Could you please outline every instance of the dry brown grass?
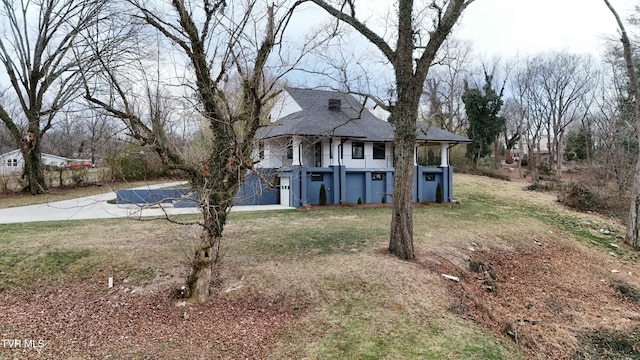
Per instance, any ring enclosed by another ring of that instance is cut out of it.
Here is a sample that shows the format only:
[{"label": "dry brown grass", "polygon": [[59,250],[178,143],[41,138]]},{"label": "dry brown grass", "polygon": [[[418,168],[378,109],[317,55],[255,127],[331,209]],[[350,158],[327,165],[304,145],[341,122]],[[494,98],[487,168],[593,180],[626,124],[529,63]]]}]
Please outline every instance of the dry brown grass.
[{"label": "dry brown grass", "polygon": [[[122,344],[106,345],[107,336],[96,335],[91,338],[99,344],[100,351],[78,346],[71,354],[81,356],[147,357],[171,358],[182,351],[192,357],[309,358],[462,359],[569,358],[584,346],[583,341],[594,331],[620,331],[629,335],[640,322],[639,306],[621,296],[611,284],[617,279],[632,287],[640,288],[638,259],[615,238],[623,228],[613,220],[595,215],[574,213],[557,203],[553,195],[523,191],[524,184],[456,174],[455,197],[462,201],[462,206],[417,206],[414,211],[416,262],[406,262],[387,255],[389,208],[348,208],[305,211],[233,214],[225,232],[222,263],[212,302],[189,310],[176,309],[166,298],[153,307],[152,303],[182,283],[186,270],[184,261],[199,233],[196,227],[175,227],[166,223],[114,220],[1,226],[0,250],[25,258],[17,267],[0,269],[13,277],[20,268],[29,284],[13,283],[2,294],[13,298],[21,291],[40,294],[52,291],[52,286],[28,275],[34,270],[56,285],[69,283],[102,294],[107,277],[114,276],[116,293],[105,295],[110,302],[130,304],[122,314],[135,321],[136,333]],[[89,251],[82,260],[86,266],[54,267],[63,275],[56,275],[28,266],[49,255],[51,250],[72,252]],[[204,332],[213,319],[191,323],[178,318],[203,311],[214,316],[216,329],[236,329],[220,335],[221,343],[208,338],[191,338],[187,328],[200,325]],[[499,280],[494,292],[484,290],[481,274],[470,272],[466,264],[469,258],[491,265]],[[154,330],[154,317],[147,312],[150,307],[170,321],[180,338],[166,335],[171,329]],[[7,312],[43,305],[34,301],[3,308]],[[235,307],[250,314],[238,329],[238,315],[225,310]],[[122,323],[104,321],[86,331],[102,331]],[[25,326],[36,334],[39,328],[3,318],[14,326]],[[445,279],[441,273],[460,276],[460,283]],[[516,343],[505,330],[508,326],[518,334]],[[155,336],[165,342],[160,344],[144,343]],[[60,336],[73,336],[76,323]],[[76,306],[81,310],[87,306],[82,296]],[[607,227],[614,235],[604,235],[597,230]],[[49,301],[63,301],[65,297],[51,296]],[[177,347],[176,338],[186,342]]]}]

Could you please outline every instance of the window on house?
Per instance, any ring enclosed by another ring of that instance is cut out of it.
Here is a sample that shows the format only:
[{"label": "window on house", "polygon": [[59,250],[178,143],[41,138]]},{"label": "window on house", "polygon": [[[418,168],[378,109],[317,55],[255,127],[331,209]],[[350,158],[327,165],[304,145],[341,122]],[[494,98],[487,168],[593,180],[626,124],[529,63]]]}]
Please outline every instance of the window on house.
[{"label": "window on house", "polygon": [[384,159],[386,158],[385,145],[384,143],[373,143],[373,159]]},{"label": "window on house", "polygon": [[385,174],[386,173],[378,172],[373,172],[372,174],[371,172],[372,181],[380,181],[384,180]]},{"label": "window on house", "polygon": [[259,141],[258,145],[259,157],[260,160],[263,160],[265,155],[265,146],[264,141]]},{"label": "window on house", "polygon": [[17,159],[13,159],[13,166],[16,167],[18,166],[17,161]]},{"label": "window on house", "polygon": [[293,146],[292,141],[289,141],[287,145],[287,159],[293,159]]},{"label": "window on house", "polygon": [[364,143],[360,142],[353,142],[352,145],[352,159],[364,159]]},{"label": "window on house", "polygon": [[7,159],[7,161],[6,166],[8,167],[12,166],[12,162],[11,159]]}]

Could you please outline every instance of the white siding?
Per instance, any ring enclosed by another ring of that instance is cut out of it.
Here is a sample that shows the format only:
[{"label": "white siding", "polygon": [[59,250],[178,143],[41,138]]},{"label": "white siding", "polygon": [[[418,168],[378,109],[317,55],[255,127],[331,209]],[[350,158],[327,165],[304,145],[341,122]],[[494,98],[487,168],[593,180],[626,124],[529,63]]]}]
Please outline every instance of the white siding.
[{"label": "white siding", "polygon": [[[373,142],[364,142],[364,159],[352,159],[352,152],[353,141],[347,141],[343,143],[342,157],[339,161],[340,164],[350,168],[389,168],[393,167],[393,161],[392,146],[389,142],[385,144],[385,159],[373,159]],[[264,158],[259,162],[258,167],[269,168],[278,168],[292,165],[292,159],[287,159],[287,145],[290,141],[283,138],[278,139],[268,139],[264,141]],[[302,165],[309,167],[316,167],[315,147],[315,143],[320,141],[322,145],[321,152],[321,167],[328,167],[331,165],[330,148],[331,140],[327,138],[322,139],[310,137],[303,140],[301,146],[301,159]],[[254,157],[257,161],[257,150],[254,150]],[[340,157],[340,153],[332,155]]]},{"label": "white siding", "polygon": [[303,110],[293,99],[287,92],[283,92],[282,96],[279,97],[275,103],[270,113],[271,121],[274,122],[286,116],[291,114]]},{"label": "white siding", "polygon": [[21,153],[18,149],[13,151],[0,155],[0,173],[5,174],[10,173],[21,172],[24,166],[24,161]]},{"label": "white siding", "polygon": [[[9,173],[21,172],[24,167],[24,159],[20,150],[15,150],[10,152],[0,155],[0,173],[4,174]],[[63,166],[67,164],[69,160],[63,157],[47,154],[41,154],[41,160],[43,165],[48,166],[53,166],[58,167]]]}]

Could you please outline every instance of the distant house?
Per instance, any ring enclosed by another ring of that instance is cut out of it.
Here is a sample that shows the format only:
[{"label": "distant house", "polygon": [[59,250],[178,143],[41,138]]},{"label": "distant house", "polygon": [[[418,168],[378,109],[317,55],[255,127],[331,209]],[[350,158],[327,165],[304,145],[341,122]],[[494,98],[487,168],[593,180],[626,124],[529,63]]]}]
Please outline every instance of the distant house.
[{"label": "distant house", "polygon": [[549,135],[541,135],[534,144],[523,143],[523,149],[518,148],[517,144],[505,154],[505,160],[507,163],[512,162],[516,162],[520,160],[527,160],[531,159],[535,163],[539,163],[540,161],[547,162],[555,160],[551,158],[551,149],[553,145],[554,137]]},{"label": "distant house", "polygon": [[[24,165],[24,159],[21,151],[18,149],[0,155],[0,174],[9,174],[22,172]],[[41,161],[44,166],[55,167],[63,167],[71,160],[60,156],[42,153],[41,156]]]},{"label": "distant house", "polygon": [[[352,95],[339,92],[293,88],[287,88],[271,113],[272,122],[257,131],[254,155],[256,166],[264,176],[251,176],[245,183],[236,197],[236,204],[282,204],[296,207],[307,204],[319,204],[320,187],[324,185],[328,204],[355,203],[377,203],[391,201],[394,169],[393,158],[393,146],[394,128],[391,124],[375,116]],[[444,202],[453,201],[453,171],[449,164],[449,150],[453,145],[472,142],[467,138],[430,125],[418,123],[416,150],[420,146],[434,146],[440,157],[439,167],[420,167],[414,150],[415,179],[413,201],[435,201],[437,185],[441,186]],[[274,189],[267,189],[264,183],[265,178],[279,185]]]},{"label": "distant house", "polygon": [[537,143],[533,147],[532,149],[529,149],[529,153],[535,158],[535,162],[541,162],[539,161],[549,162],[555,160],[551,158],[551,150],[553,146],[554,137],[550,135],[542,135]]}]

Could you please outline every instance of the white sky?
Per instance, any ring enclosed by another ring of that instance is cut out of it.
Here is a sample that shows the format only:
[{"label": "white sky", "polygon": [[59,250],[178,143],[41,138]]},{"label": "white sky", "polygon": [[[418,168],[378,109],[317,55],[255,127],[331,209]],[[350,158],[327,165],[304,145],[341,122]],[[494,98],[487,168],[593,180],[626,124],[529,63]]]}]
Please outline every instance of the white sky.
[{"label": "white sky", "polygon": [[[553,49],[565,49],[572,52],[600,55],[604,47],[604,37],[617,36],[617,25],[613,16],[602,0],[476,0],[466,10],[456,32],[456,37],[472,40],[475,52],[486,56],[500,55],[507,58],[520,54],[530,54]],[[609,0],[622,18],[627,30],[632,30],[626,19],[632,14],[633,6],[639,2],[630,0]]]}]

